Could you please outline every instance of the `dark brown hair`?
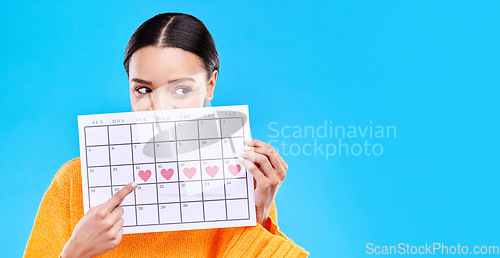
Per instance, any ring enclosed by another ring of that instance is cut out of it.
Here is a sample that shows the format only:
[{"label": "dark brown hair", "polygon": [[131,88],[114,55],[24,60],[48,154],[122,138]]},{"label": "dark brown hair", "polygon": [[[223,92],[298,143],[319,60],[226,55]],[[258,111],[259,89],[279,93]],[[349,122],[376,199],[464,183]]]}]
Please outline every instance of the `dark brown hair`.
[{"label": "dark brown hair", "polygon": [[213,38],[202,21],[191,15],[180,13],[163,13],[155,16],[146,21],[138,27],[130,38],[125,51],[124,65],[127,75],[129,75],[129,65],[130,59],[134,52],[139,49],[147,46],[166,47],[173,47],[180,48],[195,54],[200,57],[203,61],[205,69],[209,78],[214,70],[219,71],[219,58]]}]

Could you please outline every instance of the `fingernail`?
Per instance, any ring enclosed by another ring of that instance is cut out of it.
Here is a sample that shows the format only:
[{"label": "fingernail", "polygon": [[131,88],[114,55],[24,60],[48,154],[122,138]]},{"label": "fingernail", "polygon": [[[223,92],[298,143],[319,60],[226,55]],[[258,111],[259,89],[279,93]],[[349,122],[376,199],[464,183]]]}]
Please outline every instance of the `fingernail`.
[{"label": "fingernail", "polygon": [[241,151],[239,154],[239,156],[242,156],[246,153],[242,151]]},{"label": "fingernail", "polygon": [[244,159],[244,158],[240,156],[240,157],[237,158],[241,161],[245,160]]},{"label": "fingernail", "polygon": [[245,143],[250,144],[251,143],[251,139],[247,139],[246,141],[245,139]]},{"label": "fingernail", "polygon": [[131,185],[134,189],[138,184],[134,181],[133,181]]},{"label": "fingernail", "polygon": [[245,151],[247,151],[251,149],[251,147],[249,146],[245,146],[247,145],[243,146],[242,150],[243,149]]}]

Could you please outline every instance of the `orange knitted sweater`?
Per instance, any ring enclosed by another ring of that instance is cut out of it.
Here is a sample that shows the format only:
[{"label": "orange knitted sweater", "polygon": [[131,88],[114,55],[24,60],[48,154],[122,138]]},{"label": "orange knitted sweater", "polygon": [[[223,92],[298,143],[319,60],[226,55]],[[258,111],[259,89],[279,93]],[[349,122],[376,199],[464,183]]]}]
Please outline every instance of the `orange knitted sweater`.
[{"label": "orange knitted sweater", "polygon": [[[306,257],[310,254],[280,232],[277,223],[277,214],[274,202],[270,210],[266,228],[257,223],[257,226],[206,229],[128,234],[123,235],[121,242],[118,247],[98,257],[252,257],[257,256],[266,257],[270,256],[277,257],[287,256],[294,257]],[[75,226],[84,215],[82,189],[80,158],[74,158],[66,163],[59,169],[43,197],[25,250],[24,257],[59,257],[65,244],[69,239]]]}]

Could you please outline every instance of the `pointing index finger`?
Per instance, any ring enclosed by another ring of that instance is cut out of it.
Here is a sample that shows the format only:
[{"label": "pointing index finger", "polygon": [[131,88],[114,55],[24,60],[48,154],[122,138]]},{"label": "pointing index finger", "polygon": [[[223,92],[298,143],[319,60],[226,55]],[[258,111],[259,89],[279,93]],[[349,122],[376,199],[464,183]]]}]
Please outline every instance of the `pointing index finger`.
[{"label": "pointing index finger", "polygon": [[116,206],[120,205],[127,195],[134,191],[137,186],[137,182],[131,182],[115,193],[105,204],[105,209],[107,212],[111,212]]}]

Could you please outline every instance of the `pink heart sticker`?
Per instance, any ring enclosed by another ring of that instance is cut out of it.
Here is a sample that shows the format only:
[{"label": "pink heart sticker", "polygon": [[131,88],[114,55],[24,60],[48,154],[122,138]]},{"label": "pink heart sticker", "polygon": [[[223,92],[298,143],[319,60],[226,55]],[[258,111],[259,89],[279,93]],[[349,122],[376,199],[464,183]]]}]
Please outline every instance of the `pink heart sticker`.
[{"label": "pink heart sticker", "polygon": [[208,175],[212,177],[212,178],[217,174],[219,170],[218,166],[212,166],[214,167],[207,166],[205,169]]},{"label": "pink heart sticker", "polygon": [[190,179],[194,176],[196,172],[196,168],[194,167],[188,168],[186,166],[183,170],[184,174]]},{"label": "pink heart sticker", "polygon": [[152,173],[151,172],[150,170],[145,170],[147,171],[140,170],[138,173],[139,177],[145,182],[150,178]]},{"label": "pink heart sticker", "polygon": [[240,164],[236,164],[234,167],[234,165],[230,165],[229,164],[228,169],[232,175],[233,174],[235,176],[240,172],[241,168]]},{"label": "pink heart sticker", "polygon": [[163,169],[161,170],[161,174],[166,180],[170,180],[168,179],[172,178],[173,174],[174,174],[174,170],[171,168],[167,169],[169,170],[165,169]]}]

